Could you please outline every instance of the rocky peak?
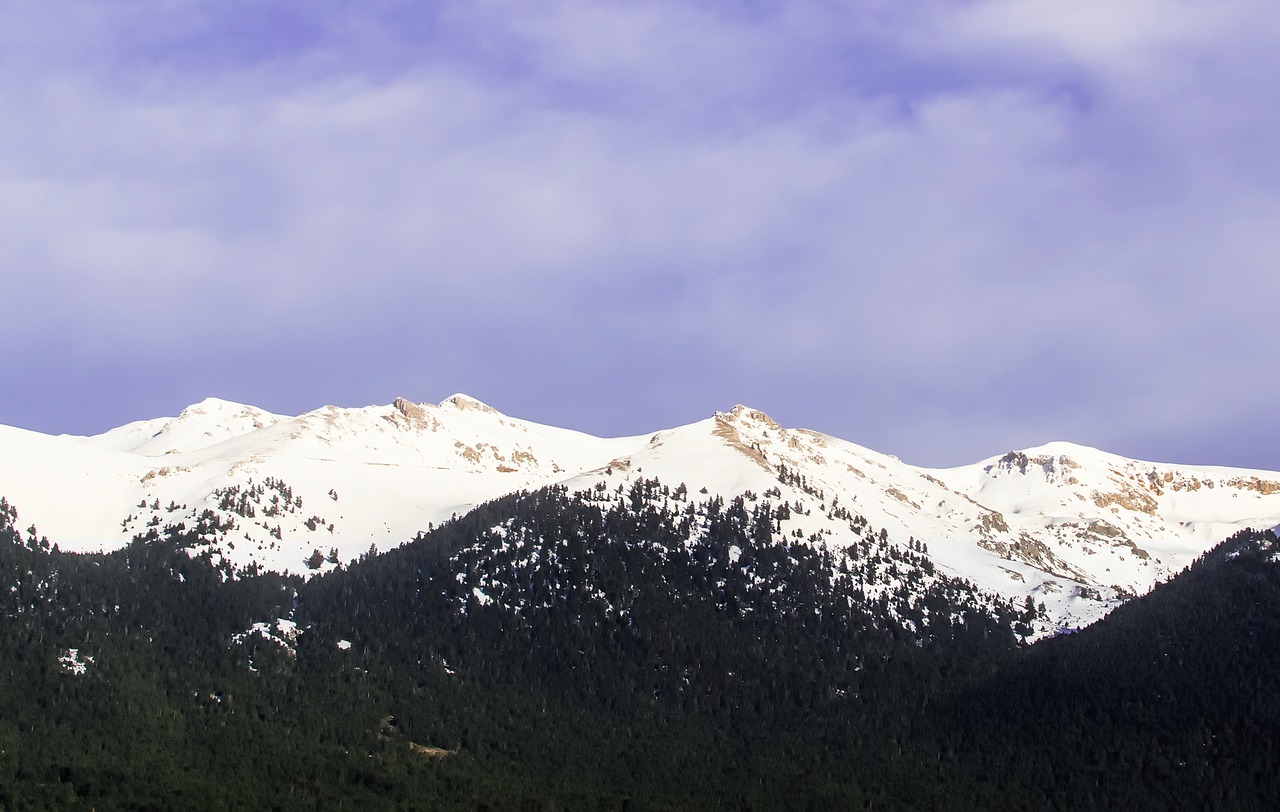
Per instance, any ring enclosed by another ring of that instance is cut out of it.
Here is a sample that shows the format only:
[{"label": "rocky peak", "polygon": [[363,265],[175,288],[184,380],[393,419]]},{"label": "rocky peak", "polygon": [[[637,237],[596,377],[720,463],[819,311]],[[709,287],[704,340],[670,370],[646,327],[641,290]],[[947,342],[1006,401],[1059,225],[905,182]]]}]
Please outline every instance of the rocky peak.
[{"label": "rocky peak", "polygon": [[393,402],[392,406],[395,412],[386,417],[390,422],[411,428],[437,430],[440,425],[423,405],[414,403],[402,397],[397,397]]},{"label": "rocky peak", "polygon": [[764,412],[744,405],[735,405],[728,413],[716,413],[716,419],[721,422],[732,421],[747,424],[754,423],[768,429],[781,431],[782,427]]},{"label": "rocky peak", "polygon": [[497,413],[495,409],[480,401],[465,394],[457,393],[440,402],[440,406],[449,406],[462,411],[476,411],[493,414]]},{"label": "rocky peak", "polygon": [[425,409],[421,406],[410,401],[402,397],[396,397],[392,404],[394,408],[407,418],[411,419],[421,419],[425,414]]}]

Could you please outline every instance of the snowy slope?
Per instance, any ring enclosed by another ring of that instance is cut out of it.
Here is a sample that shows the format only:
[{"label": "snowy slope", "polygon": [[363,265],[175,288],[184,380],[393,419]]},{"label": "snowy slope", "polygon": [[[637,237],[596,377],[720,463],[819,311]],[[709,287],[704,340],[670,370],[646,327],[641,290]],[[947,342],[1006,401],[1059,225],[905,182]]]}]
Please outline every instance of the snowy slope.
[{"label": "snowy slope", "polygon": [[136,501],[143,480],[154,467],[151,461],[129,454],[96,448],[72,437],[55,437],[0,425],[0,494],[18,509],[18,517],[24,526],[34,523],[43,534],[73,550],[95,550],[120,546],[129,537],[121,535],[120,523],[129,505]]},{"label": "snowy slope", "polygon": [[[655,435],[646,447],[612,467],[611,489],[642,476],[730,497],[745,492],[795,506],[782,531],[798,539],[840,547],[859,536],[857,516],[901,546],[923,541],[933,562],[945,571],[1008,597],[1032,596],[1058,623],[1076,625],[1096,620],[1125,595],[1146,593],[1156,582],[1179,571],[1210,546],[1242,528],[1271,527],[1280,516],[1280,473],[1220,468],[1173,466],[1136,461],[1060,442],[947,470],[922,469],[845,441],[808,431],[785,429],[760,412],[741,406],[711,419]],[[592,473],[569,483],[587,488],[599,475]]]},{"label": "snowy slope", "polygon": [[217,549],[234,563],[298,572],[313,549],[336,550],[344,563],[374,547],[383,550],[481,502],[518,490],[540,487],[601,465],[643,443],[645,438],[606,439],[512,419],[462,394],[435,405],[396,400],[392,405],[350,409],[326,407],[291,419],[226,401],[208,400],[184,410],[178,417],[137,422],[91,438],[53,437],[8,428],[0,438],[0,492],[20,511],[20,517],[68,550],[120,547],[138,532],[182,521],[190,526],[206,509],[235,524]]},{"label": "snowy slope", "polygon": [[111,450],[126,451],[148,456],[202,449],[228,439],[253,432],[285,419],[260,409],[215,398],[210,398],[184,409],[177,418],[161,418],[131,423],[94,437],[80,438],[94,447]]},{"label": "snowy slope", "polygon": [[780,528],[789,538],[838,547],[882,531],[892,544],[926,548],[935,566],[1001,595],[1043,602],[1058,623],[1084,623],[1099,616],[1124,595],[1144,592],[1233,531],[1280,524],[1280,473],[1146,463],[1060,442],[957,468],[931,471],[816,432],[784,428],[759,411],[740,406],[689,425],[638,437],[606,439],[511,418],[463,394],[434,405],[406,402],[352,409],[326,407],[293,418],[251,407],[210,398],[175,417],[137,422],[94,437],[49,436],[0,426],[0,493],[19,509],[19,518],[68,550],[119,547],[144,530],[213,515],[227,529],[208,538],[209,548],[234,563],[298,572],[315,549],[344,563],[374,547],[381,551],[480,503],[511,492],[557,483],[598,494],[621,494],[635,478],[655,479],[690,492],[784,503],[792,509]]}]

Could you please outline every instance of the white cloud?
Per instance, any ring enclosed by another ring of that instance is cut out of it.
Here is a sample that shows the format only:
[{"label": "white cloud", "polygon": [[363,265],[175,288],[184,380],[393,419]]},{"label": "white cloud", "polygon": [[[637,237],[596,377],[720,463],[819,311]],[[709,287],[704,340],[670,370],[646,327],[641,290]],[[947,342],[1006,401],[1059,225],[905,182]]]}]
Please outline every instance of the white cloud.
[{"label": "white cloud", "polygon": [[[1277,189],[1275,91],[1243,81],[1280,65],[1247,23],[1259,4],[990,2],[922,6],[791,4],[776,14],[721,16],[682,4],[559,4],[543,14],[471,3],[444,8],[436,22],[445,33],[413,50],[394,21],[345,30],[342,15],[296,51],[244,59],[218,50],[216,18],[179,24],[148,15],[97,18],[102,30],[66,28],[55,58],[27,47],[0,74],[0,109],[23,123],[0,134],[0,259],[22,306],[0,325],[0,341],[33,353],[53,334],[177,355],[223,346],[231,357],[250,357],[269,343],[309,375],[325,369],[340,402],[344,375],[390,399],[408,375],[511,377],[486,395],[507,411],[553,409],[560,396],[531,382],[551,378],[582,391],[581,408],[690,409],[758,398],[782,403],[793,419],[924,462],[993,451],[991,438],[1074,432],[1110,439],[1140,431],[1163,402],[1167,428],[1229,422],[1279,391],[1265,379],[1240,395],[1239,409],[1214,392],[1269,367],[1269,351],[1241,310],[1276,301]],[[111,42],[127,21],[154,21],[127,36],[129,56]],[[414,334],[385,352],[385,322]],[[841,399],[864,392],[856,424]],[[194,39],[205,62],[174,46]],[[347,345],[335,366],[333,335]],[[647,426],[645,414],[618,430]],[[1208,382],[1192,398],[1187,381]]]}]

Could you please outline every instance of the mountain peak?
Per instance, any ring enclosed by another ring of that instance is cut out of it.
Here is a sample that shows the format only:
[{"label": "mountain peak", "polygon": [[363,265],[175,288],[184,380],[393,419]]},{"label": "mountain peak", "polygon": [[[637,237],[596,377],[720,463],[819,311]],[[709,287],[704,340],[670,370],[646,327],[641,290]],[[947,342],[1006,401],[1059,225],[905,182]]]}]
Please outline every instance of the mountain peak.
[{"label": "mountain peak", "polygon": [[717,418],[721,417],[738,421],[749,421],[763,424],[769,428],[780,430],[781,426],[764,412],[742,404],[737,404],[727,413],[717,413]]},{"label": "mountain peak", "polygon": [[450,406],[461,411],[474,410],[489,413],[498,413],[495,409],[477,399],[462,393],[457,393],[445,399],[439,404],[441,407]]},{"label": "mountain peak", "polygon": [[395,413],[391,414],[387,419],[402,426],[419,429],[428,429],[434,431],[439,429],[439,423],[429,412],[425,405],[415,403],[403,397],[397,397],[392,404]]},{"label": "mountain peak", "polygon": [[1022,453],[1035,456],[1064,456],[1080,458],[1091,458],[1114,457],[1115,455],[1090,446],[1064,441],[1052,441],[1041,445],[1017,450]]},{"label": "mountain peak", "polygon": [[223,412],[244,410],[259,411],[254,407],[244,404],[215,397],[209,397],[197,403],[189,405],[181,411],[179,417],[204,414],[215,412]]},{"label": "mountain peak", "polygon": [[424,411],[422,406],[402,397],[396,397],[393,402],[392,407],[407,417],[413,418],[421,415]]}]

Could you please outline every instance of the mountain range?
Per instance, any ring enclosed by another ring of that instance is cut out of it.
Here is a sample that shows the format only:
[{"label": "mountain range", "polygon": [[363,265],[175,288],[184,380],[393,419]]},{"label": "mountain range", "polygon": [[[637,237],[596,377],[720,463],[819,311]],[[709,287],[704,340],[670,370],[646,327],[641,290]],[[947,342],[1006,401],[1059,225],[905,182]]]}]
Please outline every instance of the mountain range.
[{"label": "mountain range", "polygon": [[608,440],[513,419],[462,395],[440,403],[318,410],[293,419],[218,400],[92,437],[54,437],[0,427],[0,743],[1,809],[956,809],[1276,809],[1280,722],[1280,550],[1275,524],[1275,473],[1146,463],[1064,443],[1010,452],[955,469],[923,469],[829,436],[785,427],[747,406],[654,434]]},{"label": "mountain range", "polygon": [[1147,592],[1234,532],[1280,525],[1280,472],[1145,462],[1066,442],[1010,451],[962,467],[926,469],[819,432],[783,427],[760,411],[740,405],[691,424],[630,437],[602,438],[510,417],[461,393],[434,405],[396,399],[391,405],[360,408],[326,407],[291,418],[232,402],[209,398],[172,417],[134,422],[95,436],[55,436],[0,426],[0,493],[17,511],[23,527],[30,525],[66,551],[116,550],[147,530],[202,524],[201,551],[233,568],[321,574],[366,553],[385,551],[477,506],[506,495],[557,485],[568,491],[620,497],[639,481],[656,480],[681,492],[781,506],[776,535],[836,551],[868,537],[926,554],[939,570],[1020,605],[1027,597],[1047,610],[1039,632],[1091,623],[1128,597]]}]

